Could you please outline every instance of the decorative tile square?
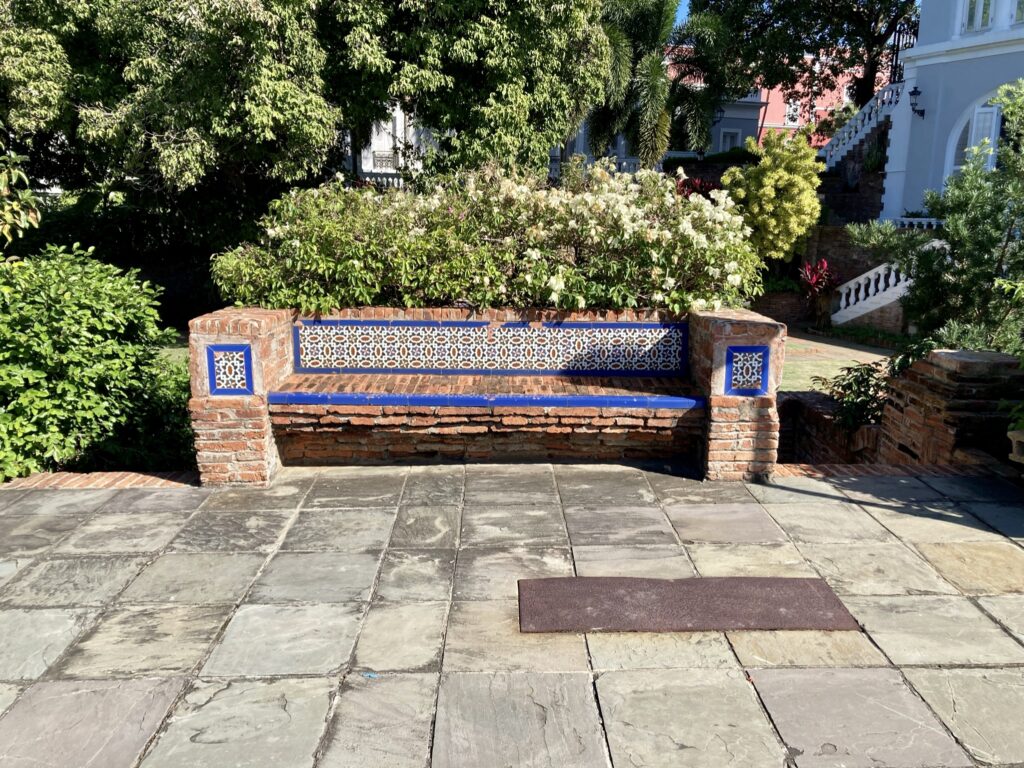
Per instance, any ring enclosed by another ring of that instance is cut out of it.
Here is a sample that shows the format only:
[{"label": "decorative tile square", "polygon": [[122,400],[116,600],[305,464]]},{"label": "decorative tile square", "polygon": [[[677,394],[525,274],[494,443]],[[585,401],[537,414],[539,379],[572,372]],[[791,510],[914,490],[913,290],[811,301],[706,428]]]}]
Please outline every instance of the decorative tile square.
[{"label": "decorative tile square", "polygon": [[727,348],[725,394],[741,396],[758,396],[766,394],[768,390],[769,364],[770,352],[768,346],[731,346]]},{"label": "decorative tile square", "polygon": [[253,381],[251,347],[246,344],[222,345],[208,345],[207,352],[210,391],[210,395],[253,395]]}]

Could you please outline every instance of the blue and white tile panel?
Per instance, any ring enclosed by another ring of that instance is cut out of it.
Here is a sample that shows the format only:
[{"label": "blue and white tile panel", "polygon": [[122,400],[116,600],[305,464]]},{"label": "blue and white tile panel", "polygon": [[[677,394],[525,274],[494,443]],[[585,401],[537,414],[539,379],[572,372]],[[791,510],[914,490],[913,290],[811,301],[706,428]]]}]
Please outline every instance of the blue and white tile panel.
[{"label": "blue and white tile panel", "polygon": [[769,385],[770,352],[768,346],[729,346],[727,350],[726,357],[725,394],[739,396],[761,396],[767,394]]},{"label": "blue and white tile panel", "polygon": [[253,395],[252,352],[249,344],[221,344],[207,346],[207,357],[209,377],[210,395]]},{"label": "blue and white tile panel", "polygon": [[546,374],[682,376],[687,368],[687,325],[662,323],[514,323],[496,324],[467,321],[418,321],[306,320],[295,327],[296,372],[352,372],[502,374]]}]

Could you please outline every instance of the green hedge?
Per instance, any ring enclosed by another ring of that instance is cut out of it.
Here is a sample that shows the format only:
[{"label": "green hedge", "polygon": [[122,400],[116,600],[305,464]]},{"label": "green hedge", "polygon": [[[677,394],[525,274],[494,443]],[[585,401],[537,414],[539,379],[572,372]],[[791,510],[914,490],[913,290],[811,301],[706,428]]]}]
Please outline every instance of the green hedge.
[{"label": "green hedge", "polygon": [[146,469],[177,469],[193,461],[190,437],[181,432],[187,420],[187,374],[170,367],[158,357],[160,349],[173,335],[158,328],[157,289],[91,257],[91,251],[50,246],[36,257],[0,263],[0,479],[66,466],[112,465],[114,456],[122,456],[119,468]]}]

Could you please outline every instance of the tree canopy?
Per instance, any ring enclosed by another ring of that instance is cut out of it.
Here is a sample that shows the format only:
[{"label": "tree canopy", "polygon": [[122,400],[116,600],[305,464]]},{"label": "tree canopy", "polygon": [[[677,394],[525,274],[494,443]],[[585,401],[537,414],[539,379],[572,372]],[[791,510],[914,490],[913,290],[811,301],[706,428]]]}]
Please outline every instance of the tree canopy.
[{"label": "tree canopy", "polygon": [[917,0],[836,0],[826,3],[815,0],[691,0],[689,18],[674,33],[672,52],[677,75],[673,90],[682,128],[688,130],[696,145],[707,142],[706,126],[713,111],[721,104],[741,97],[755,87],[780,87],[796,95],[812,96],[835,88],[841,76],[853,73],[850,96],[857,106],[863,106],[874,94],[889,56],[890,42],[900,24],[916,19]]}]

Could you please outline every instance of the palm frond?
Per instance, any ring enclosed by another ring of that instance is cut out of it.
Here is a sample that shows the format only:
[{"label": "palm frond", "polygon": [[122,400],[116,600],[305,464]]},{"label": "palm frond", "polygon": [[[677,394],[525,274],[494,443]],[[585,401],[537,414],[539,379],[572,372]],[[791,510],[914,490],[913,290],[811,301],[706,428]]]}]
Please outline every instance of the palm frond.
[{"label": "palm frond", "polygon": [[636,100],[636,136],[635,141],[638,157],[645,166],[651,167],[661,158],[668,146],[670,119],[667,109],[670,84],[661,53],[656,51],[645,55],[638,64],[634,80],[634,88]]},{"label": "palm frond", "polygon": [[603,26],[610,48],[610,56],[609,69],[606,86],[605,103],[611,106],[616,107],[623,105],[629,87],[632,70],[632,44],[630,40],[620,27],[606,22]]}]

